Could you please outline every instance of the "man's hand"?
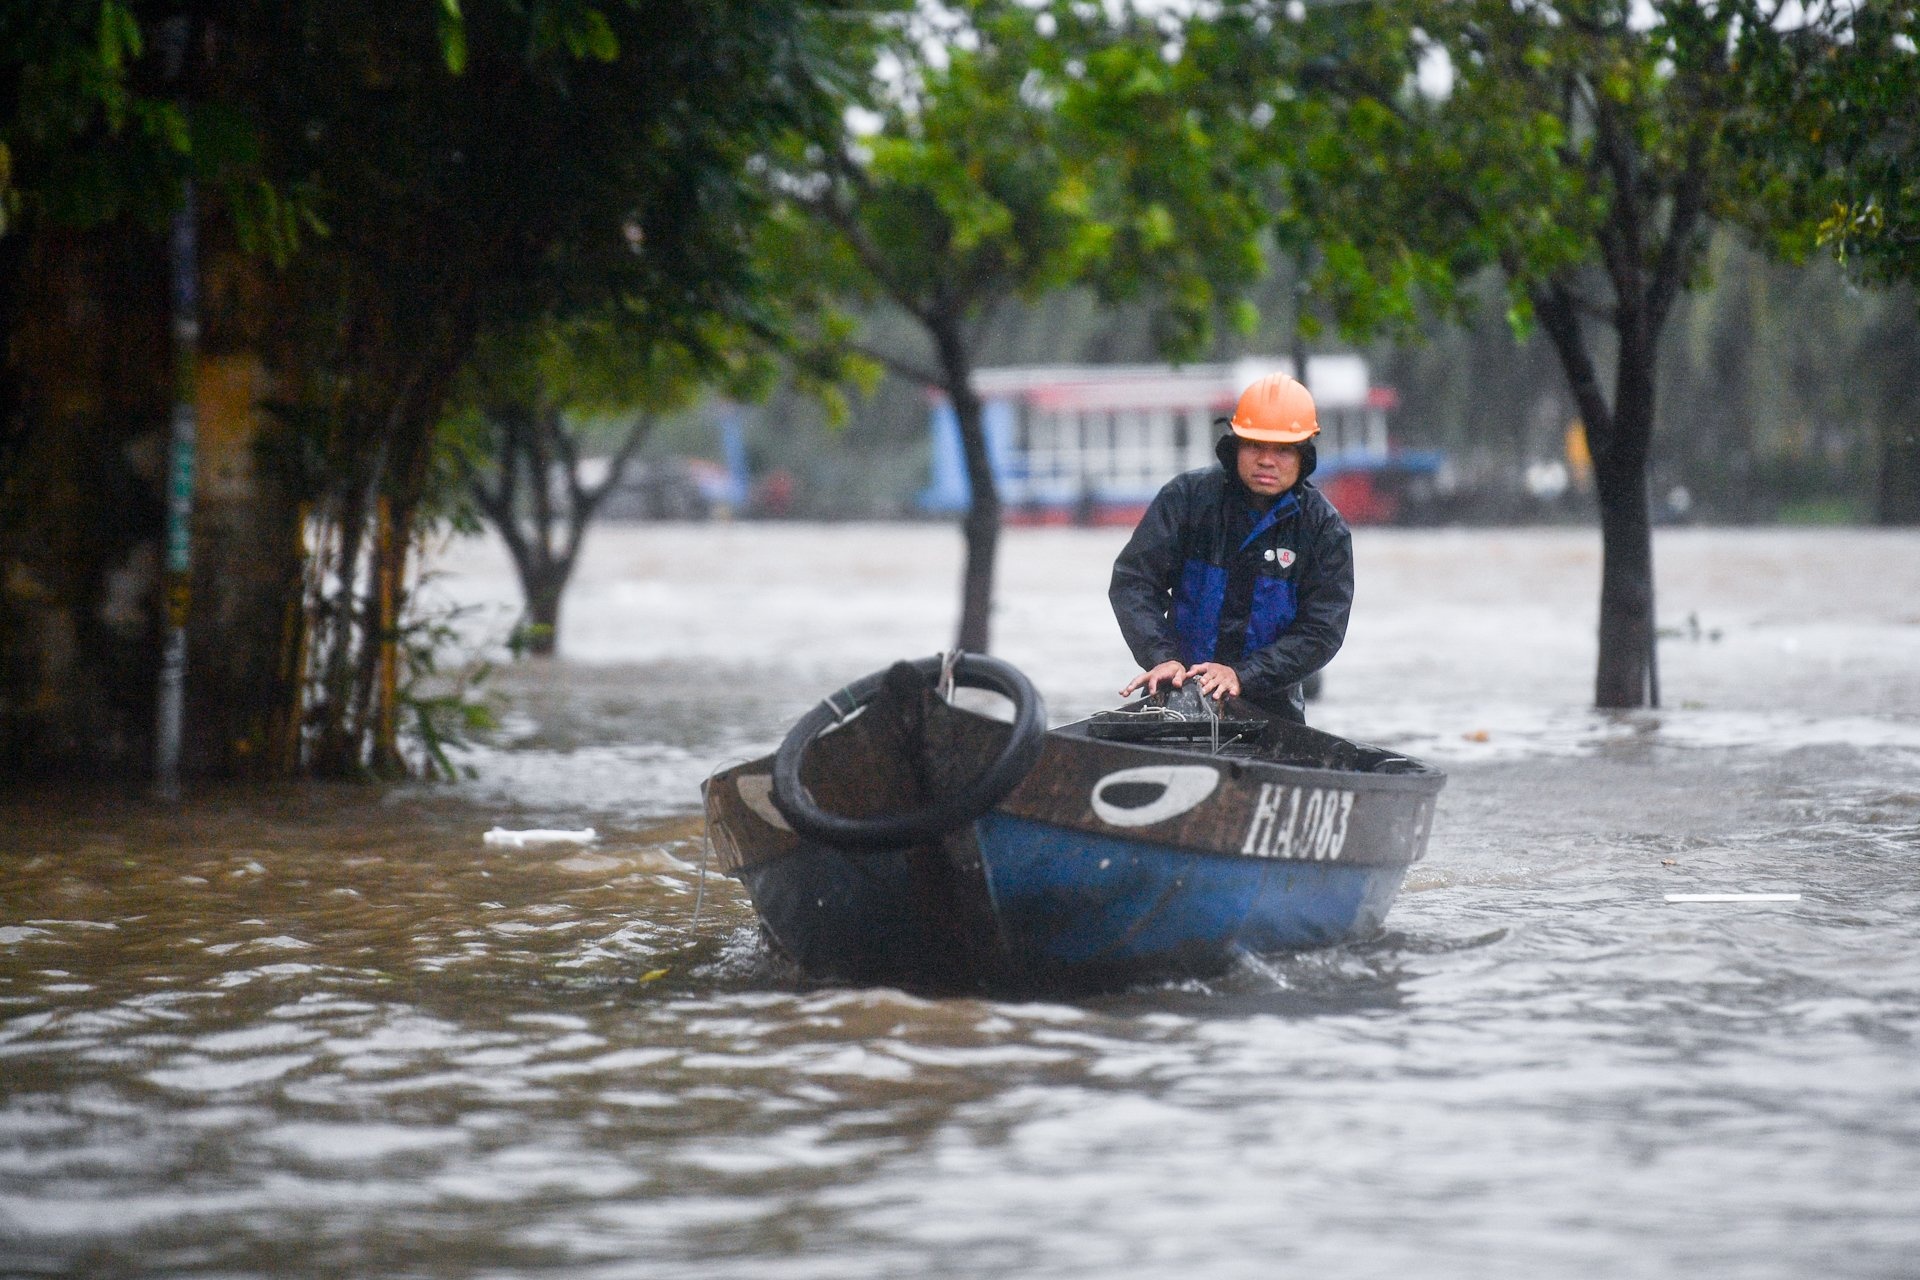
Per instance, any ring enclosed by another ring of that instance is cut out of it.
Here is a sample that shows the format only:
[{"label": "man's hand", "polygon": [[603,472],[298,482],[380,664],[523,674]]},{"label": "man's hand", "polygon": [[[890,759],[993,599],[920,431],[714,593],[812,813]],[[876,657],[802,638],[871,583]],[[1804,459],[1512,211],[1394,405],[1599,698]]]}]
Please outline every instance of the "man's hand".
[{"label": "man's hand", "polygon": [[1184,673],[1184,679],[1198,679],[1203,693],[1217,700],[1240,695],[1240,682],[1234,669],[1224,664],[1204,661],[1189,668]]},{"label": "man's hand", "polygon": [[1175,660],[1168,660],[1137,676],[1119,692],[1124,696],[1129,696],[1144,686],[1149,695],[1157,693],[1161,684],[1166,683],[1177,689],[1191,673],[1183,664]]}]

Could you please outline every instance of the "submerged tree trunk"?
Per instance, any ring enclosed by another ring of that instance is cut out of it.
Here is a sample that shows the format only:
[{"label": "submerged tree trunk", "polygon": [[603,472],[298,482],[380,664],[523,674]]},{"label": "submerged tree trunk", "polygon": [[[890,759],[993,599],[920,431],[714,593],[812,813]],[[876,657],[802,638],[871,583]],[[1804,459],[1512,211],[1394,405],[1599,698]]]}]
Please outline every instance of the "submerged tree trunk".
[{"label": "submerged tree trunk", "polygon": [[3,352],[11,394],[4,476],[0,476],[0,777],[97,775],[144,777],[152,760],[153,700],[159,656],[159,598],[166,424],[171,390],[165,256],[158,240],[100,232],[49,232],[21,289],[19,322]]},{"label": "submerged tree trunk", "polygon": [[525,651],[535,657],[551,657],[557,652],[559,614],[563,595],[571,573],[573,563],[569,560],[561,563],[551,563],[539,569],[523,569],[520,574],[525,595]]},{"label": "submerged tree trunk", "polygon": [[25,374],[15,357],[16,343],[26,306],[29,274],[35,250],[41,239],[32,222],[16,217],[15,225],[0,237],[0,504],[4,504],[16,470],[15,460],[27,441],[28,425],[24,404]]},{"label": "submerged tree trunk", "polygon": [[1001,506],[985,435],[983,404],[971,384],[971,355],[955,321],[932,327],[944,381],[944,388],[955,412],[970,488],[970,502],[963,524],[966,551],[962,585],[962,608],[956,644],[962,650],[980,653],[988,652],[996,556],[1001,523]]},{"label": "submerged tree trunk", "polygon": [[1659,705],[1648,469],[1654,410],[1654,339],[1647,325],[1623,314],[1613,402],[1604,394],[1588,347],[1573,289],[1564,282],[1552,282],[1536,293],[1535,308],[1558,356],[1583,419],[1592,456],[1602,538],[1602,570],[1594,705],[1605,709]]},{"label": "submerged tree trunk", "polygon": [[[146,776],[151,766],[163,593],[161,544],[171,376],[165,252],[159,240],[115,226],[88,232],[53,232],[21,289],[19,324],[11,336],[13,420],[0,521],[0,774]],[[278,390],[262,356],[265,323],[237,299],[274,296],[274,284],[215,221],[207,224],[201,275],[220,284],[202,299],[203,352],[193,386],[199,421],[180,764],[184,777],[256,775],[284,770],[296,666],[286,656],[298,625],[301,507],[287,476],[268,459],[282,453],[284,425],[264,407]]]},{"label": "submerged tree trunk", "polygon": [[1910,418],[1902,422],[1891,423],[1884,427],[1881,442],[1875,512],[1876,523],[1888,526],[1920,525],[1920,422]]},{"label": "submerged tree trunk", "polygon": [[[317,460],[307,471],[317,540],[303,584],[301,678],[291,707],[301,726],[295,741],[295,769],[324,777],[396,776],[408,770],[397,743],[407,673],[408,568],[434,434],[449,387],[472,342],[472,309],[458,284],[431,290],[417,281],[409,288],[341,259],[313,262],[313,275],[300,279],[302,316],[313,318],[289,349],[290,416],[304,427],[305,446]],[[324,345],[316,331],[329,318],[342,338]],[[316,300],[346,299],[329,308]]]},{"label": "submerged tree trunk", "polygon": [[1605,462],[1596,451],[1594,472],[1602,535],[1602,576],[1594,705],[1603,708],[1627,708],[1659,705],[1656,663],[1653,562],[1645,459],[1620,458],[1621,449]]},{"label": "submerged tree trunk", "polygon": [[1655,339],[1647,330],[1647,317],[1623,313],[1611,428],[1592,450],[1603,540],[1603,558],[1595,703],[1604,709],[1659,705],[1654,577],[1649,506],[1649,466],[1655,402]]},{"label": "submerged tree trunk", "polygon": [[[587,485],[581,478],[579,446],[559,408],[547,404],[496,409],[493,419],[498,469],[490,477],[467,472],[468,489],[509,550],[523,594],[524,612],[518,638],[520,650],[533,657],[552,657],[558,650],[560,607],[587,530],[606,495],[620,483],[631,460],[656,421],[651,411],[639,415],[609,462],[607,473],[597,485]],[[554,480],[564,485],[565,499],[556,510]]]}]

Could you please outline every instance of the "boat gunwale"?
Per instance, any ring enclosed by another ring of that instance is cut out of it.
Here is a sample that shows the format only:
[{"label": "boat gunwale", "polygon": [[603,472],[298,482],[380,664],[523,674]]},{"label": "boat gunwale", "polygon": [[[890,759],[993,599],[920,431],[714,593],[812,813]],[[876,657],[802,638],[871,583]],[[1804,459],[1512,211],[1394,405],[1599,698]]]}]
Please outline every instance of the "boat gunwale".
[{"label": "boat gunwale", "polygon": [[[1094,737],[1090,734],[1062,732],[1087,723],[1083,720],[1048,731],[1048,736],[1110,748],[1163,761],[1170,756],[1186,761],[1215,763],[1227,771],[1229,776],[1239,781],[1245,771],[1254,770],[1257,777],[1270,773],[1306,777],[1319,785],[1355,789],[1348,784],[1362,780],[1368,790],[1415,792],[1421,794],[1437,794],[1444,789],[1448,776],[1445,771],[1416,758],[1402,755],[1350,739],[1339,739],[1362,749],[1375,750],[1417,766],[1417,771],[1382,773],[1359,769],[1339,769],[1289,763],[1252,756],[1222,756],[1206,750],[1170,746],[1163,743],[1137,743]],[[1045,754],[1034,770],[1044,767]]]}]

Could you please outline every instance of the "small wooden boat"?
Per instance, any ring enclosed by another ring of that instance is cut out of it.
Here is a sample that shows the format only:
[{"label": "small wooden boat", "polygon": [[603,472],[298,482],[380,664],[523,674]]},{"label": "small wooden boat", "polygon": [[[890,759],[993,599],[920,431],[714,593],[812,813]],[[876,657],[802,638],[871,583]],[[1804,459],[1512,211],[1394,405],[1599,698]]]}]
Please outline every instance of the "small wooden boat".
[{"label": "small wooden boat", "polygon": [[[703,788],[708,826],[720,868],[743,881],[771,943],[811,978],[930,991],[1080,992],[1224,971],[1241,956],[1325,946],[1377,931],[1410,865],[1424,854],[1444,774],[1420,762],[1298,725],[1264,720],[1233,699],[1217,708],[1191,687],[1048,731],[1040,698],[1022,673],[997,659],[968,654],[898,664],[841,690],[796,723],[777,754],[718,772]],[[951,705],[950,684],[992,689],[1014,702],[1012,724]]]}]

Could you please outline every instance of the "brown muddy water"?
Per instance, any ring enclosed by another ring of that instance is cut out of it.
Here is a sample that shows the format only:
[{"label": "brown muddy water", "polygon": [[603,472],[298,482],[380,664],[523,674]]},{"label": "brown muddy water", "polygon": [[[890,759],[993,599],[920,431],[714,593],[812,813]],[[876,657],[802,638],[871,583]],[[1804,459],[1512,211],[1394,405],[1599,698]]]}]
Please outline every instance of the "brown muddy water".
[{"label": "brown muddy water", "polygon": [[[1674,531],[1659,538],[1665,711],[1610,717],[1589,712],[1597,554],[1588,532],[1361,532],[1357,618],[1313,722],[1430,758],[1451,772],[1428,859],[1415,868],[1382,936],[1349,947],[1249,964],[1226,978],[1074,1003],[924,1000],[893,991],[798,987],[766,961],[738,887],[702,874],[697,784],[716,765],[770,749],[793,716],[851,675],[942,647],[951,631],[959,545],[948,528],[760,526],[614,528],[597,533],[563,625],[567,659],[502,675],[505,725],[462,757],[475,776],[456,785],[196,792],[176,810],[100,794],[35,794],[0,801],[0,1276],[1150,1277],[1920,1276],[1920,537],[1870,532]],[[1008,535],[996,645],[1037,679],[1055,723],[1103,705],[1130,672],[1102,599],[1113,532],[1035,531]],[[450,546],[431,585],[479,637],[511,619],[512,579],[493,546]],[[492,826],[596,828],[594,844],[516,849],[482,842]],[[1667,903],[1668,892],[1798,892],[1793,903]]]}]

